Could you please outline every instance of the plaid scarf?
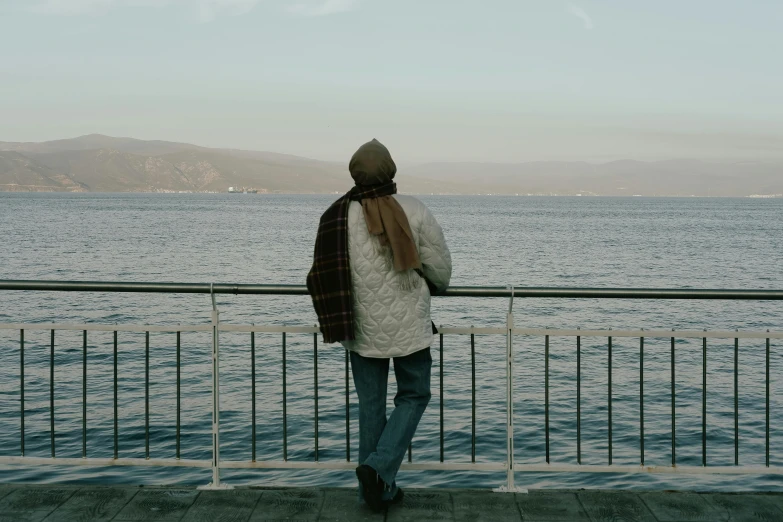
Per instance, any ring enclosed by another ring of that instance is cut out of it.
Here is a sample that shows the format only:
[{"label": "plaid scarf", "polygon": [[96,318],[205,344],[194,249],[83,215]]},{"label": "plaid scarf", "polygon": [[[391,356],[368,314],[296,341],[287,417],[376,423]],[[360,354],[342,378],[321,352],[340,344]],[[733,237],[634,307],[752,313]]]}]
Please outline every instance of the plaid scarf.
[{"label": "plaid scarf", "polygon": [[307,287],[313,302],[325,343],[331,343],[355,339],[354,328],[353,300],[348,245],[348,209],[351,201],[389,196],[397,193],[396,183],[390,182],[386,184],[369,187],[356,186],[344,196],[333,203],[321,217],[315,244],[313,265],[307,277]]}]

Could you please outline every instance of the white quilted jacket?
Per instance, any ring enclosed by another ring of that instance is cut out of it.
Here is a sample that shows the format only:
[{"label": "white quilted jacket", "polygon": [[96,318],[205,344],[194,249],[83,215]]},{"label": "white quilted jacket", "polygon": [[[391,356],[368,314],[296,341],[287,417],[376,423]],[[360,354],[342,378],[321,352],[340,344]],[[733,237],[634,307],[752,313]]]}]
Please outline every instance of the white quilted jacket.
[{"label": "white quilted jacket", "polygon": [[[354,303],[355,340],[342,342],[345,348],[365,357],[376,358],[386,358],[406,356],[431,346],[433,339],[430,311],[430,293],[426,284],[416,272],[411,275],[417,283],[410,289],[405,289],[402,283],[404,276],[394,270],[388,255],[382,252],[377,238],[369,234],[360,202],[351,202],[348,215],[348,242]],[[452,270],[451,257],[441,227],[425,205],[412,196],[395,195],[408,218],[419,253],[425,277],[441,291],[448,287]]]}]

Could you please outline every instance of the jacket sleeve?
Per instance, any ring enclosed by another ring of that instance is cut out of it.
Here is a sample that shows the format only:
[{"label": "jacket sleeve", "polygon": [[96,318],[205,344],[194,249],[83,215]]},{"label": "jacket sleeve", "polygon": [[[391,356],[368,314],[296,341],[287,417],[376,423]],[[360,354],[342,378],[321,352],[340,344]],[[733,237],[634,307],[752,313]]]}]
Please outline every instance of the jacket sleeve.
[{"label": "jacket sleeve", "polygon": [[441,227],[427,207],[421,203],[423,215],[419,232],[419,251],[424,277],[439,293],[447,289],[450,282],[452,271],[452,262],[450,253]]}]

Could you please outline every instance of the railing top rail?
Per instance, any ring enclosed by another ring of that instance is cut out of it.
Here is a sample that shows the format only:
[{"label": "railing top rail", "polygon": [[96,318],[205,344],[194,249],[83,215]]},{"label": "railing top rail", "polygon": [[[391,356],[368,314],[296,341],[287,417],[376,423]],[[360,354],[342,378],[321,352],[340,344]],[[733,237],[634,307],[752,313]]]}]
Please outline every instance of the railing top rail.
[{"label": "railing top rail", "polygon": [[[765,289],[718,289],[670,288],[666,289],[642,288],[590,288],[568,287],[514,287],[462,286],[450,288],[442,295],[452,297],[506,297],[525,298],[667,299],[718,300],[783,300],[783,290]],[[0,290],[110,292],[162,293],[182,294],[186,293],[201,294],[286,295],[308,295],[305,285],[237,284],[217,283],[186,283],[168,282],[164,283],[142,282],[21,280],[0,280]]]}]

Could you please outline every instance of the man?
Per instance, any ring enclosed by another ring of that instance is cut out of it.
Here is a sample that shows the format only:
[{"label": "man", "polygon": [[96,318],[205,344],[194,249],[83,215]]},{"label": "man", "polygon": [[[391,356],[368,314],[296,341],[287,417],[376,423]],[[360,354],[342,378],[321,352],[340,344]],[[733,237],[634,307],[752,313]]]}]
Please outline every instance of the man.
[{"label": "man", "polygon": [[[356,470],[361,496],[372,510],[381,511],[387,503],[402,501],[402,492],[396,485],[396,475],[430,398],[431,353],[434,327],[430,317],[430,295],[447,289],[451,275],[451,258],[440,226],[424,204],[415,198],[396,194],[396,167],[387,148],[375,139],[359,148],[348,166],[356,186],[330,207],[321,217],[315,248],[313,267],[308,275],[307,284],[326,343],[339,342],[349,351],[354,381],[359,400],[360,422],[359,466]],[[397,389],[394,412],[386,419],[387,384],[390,358],[393,358]]]}]

